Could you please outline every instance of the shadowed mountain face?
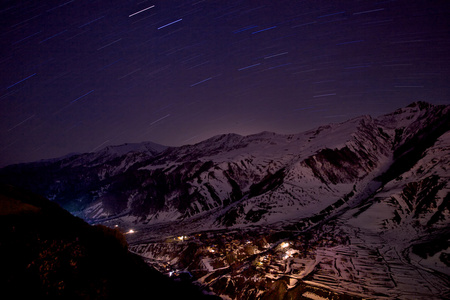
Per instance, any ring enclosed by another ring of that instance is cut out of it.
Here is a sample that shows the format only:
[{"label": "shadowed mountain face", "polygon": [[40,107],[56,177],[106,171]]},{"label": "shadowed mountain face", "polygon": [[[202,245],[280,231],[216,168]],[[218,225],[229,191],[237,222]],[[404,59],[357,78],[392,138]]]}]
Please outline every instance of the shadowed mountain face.
[{"label": "shadowed mountain face", "polygon": [[127,243],[121,232],[100,225],[92,227],[43,197],[8,186],[0,185],[0,258],[1,262],[0,283],[2,294],[12,296],[17,299],[27,297],[37,298],[80,299],[125,299],[132,297],[164,295],[164,299],[179,299],[186,295],[196,298],[208,298],[191,286],[184,284],[176,284],[155,270],[149,267],[138,257],[127,252]]}]

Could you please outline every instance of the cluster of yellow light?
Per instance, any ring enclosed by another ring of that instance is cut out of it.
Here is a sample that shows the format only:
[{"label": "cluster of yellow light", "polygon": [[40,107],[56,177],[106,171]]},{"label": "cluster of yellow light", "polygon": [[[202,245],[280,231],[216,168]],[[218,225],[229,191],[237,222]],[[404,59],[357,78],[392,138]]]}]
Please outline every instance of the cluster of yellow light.
[{"label": "cluster of yellow light", "polygon": [[289,243],[288,242],[285,242],[281,243],[280,247],[281,245],[281,248],[285,248],[289,246]]}]

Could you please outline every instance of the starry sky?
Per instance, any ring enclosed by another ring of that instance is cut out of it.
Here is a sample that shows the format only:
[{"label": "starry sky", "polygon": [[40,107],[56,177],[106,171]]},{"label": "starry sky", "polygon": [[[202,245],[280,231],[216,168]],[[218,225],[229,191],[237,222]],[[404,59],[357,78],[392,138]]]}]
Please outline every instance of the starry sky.
[{"label": "starry sky", "polygon": [[448,1],[289,0],[263,1],[206,0],[202,1],[133,0],[1,0],[0,8],[0,167],[8,164],[62,156],[69,153],[95,151],[107,146],[129,142],[151,141],[171,146],[195,143],[220,133],[252,134],[267,130],[279,133],[298,133],[324,124],[340,122],[364,114],[377,116],[419,100],[437,104],[450,104],[450,11]]}]

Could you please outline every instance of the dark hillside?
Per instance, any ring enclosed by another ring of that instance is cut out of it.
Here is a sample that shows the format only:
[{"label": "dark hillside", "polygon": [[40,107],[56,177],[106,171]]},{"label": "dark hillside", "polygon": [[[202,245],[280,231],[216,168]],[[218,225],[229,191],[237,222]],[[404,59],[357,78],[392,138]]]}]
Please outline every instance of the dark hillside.
[{"label": "dark hillside", "polygon": [[12,295],[16,299],[25,299],[30,296],[34,299],[49,298],[74,299],[128,299],[144,295],[153,299],[196,299],[211,298],[204,295],[193,286],[187,283],[174,282],[148,266],[138,257],[128,253],[126,239],[119,231],[102,226],[91,226],[62,209],[56,204],[36,195],[3,184],[0,188],[0,290],[3,295]]}]

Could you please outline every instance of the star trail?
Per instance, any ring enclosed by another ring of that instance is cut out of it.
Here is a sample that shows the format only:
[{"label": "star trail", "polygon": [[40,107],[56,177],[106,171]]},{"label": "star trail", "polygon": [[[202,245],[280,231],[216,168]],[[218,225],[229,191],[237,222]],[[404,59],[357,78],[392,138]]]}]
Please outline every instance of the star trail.
[{"label": "star trail", "polygon": [[311,1],[157,1],[105,0],[39,1],[24,0],[20,1],[3,1],[0,5],[1,38],[0,65],[0,165],[57,157],[74,152],[85,152],[115,144],[149,141],[171,146],[197,142],[220,133],[250,134],[267,130],[279,133],[295,133],[333,122],[340,122],[362,114],[379,115],[420,100],[436,104],[449,104],[450,52],[450,8],[444,1]]}]

